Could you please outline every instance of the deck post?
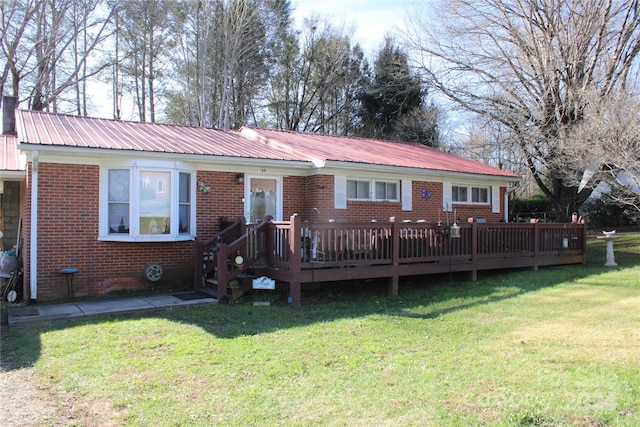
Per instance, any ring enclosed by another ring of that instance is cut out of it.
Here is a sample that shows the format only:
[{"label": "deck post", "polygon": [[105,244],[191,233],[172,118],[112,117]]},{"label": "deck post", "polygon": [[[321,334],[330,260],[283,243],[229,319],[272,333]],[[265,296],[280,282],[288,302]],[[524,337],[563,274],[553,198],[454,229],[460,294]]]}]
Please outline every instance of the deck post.
[{"label": "deck post", "polygon": [[471,239],[471,258],[472,268],[469,275],[469,279],[472,283],[477,281],[477,270],[478,248],[478,241],[479,227],[478,223],[474,221],[472,224],[471,231],[472,234]]},{"label": "deck post", "polygon": [[293,307],[298,308],[301,306],[301,285],[300,281],[301,265],[301,249],[302,227],[302,222],[301,217],[295,214],[290,217],[289,253],[290,271],[290,293],[289,298],[292,298],[292,303]]},{"label": "deck post", "polygon": [[540,227],[537,221],[533,225],[533,241],[534,249],[533,247],[534,255],[534,262],[533,271],[538,271],[539,267],[538,262],[540,254],[540,246],[541,242],[540,235]]},{"label": "deck post", "polygon": [[391,217],[389,221],[390,221],[391,225],[391,259],[392,269],[393,273],[389,281],[389,296],[398,296],[399,292],[399,277],[397,272],[399,264],[399,250],[400,244],[399,231],[399,227],[395,217]]},{"label": "deck post", "polygon": [[197,290],[203,286],[203,243],[195,239],[194,244],[194,284],[194,290]]},{"label": "deck post", "polygon": [[583,265],[587,265],[587,227],[586,222],[582,222],[581,225],[581,230],[582,248]]},{"label": "deck post", "polygon": [[220,302],[224,299],[222,298],[227,296],[227,282],[228,260],[228,255],[227,244],[223,243],[218,243],[217,265],[217,269],[216,280],[217,278],[216,296]]}]

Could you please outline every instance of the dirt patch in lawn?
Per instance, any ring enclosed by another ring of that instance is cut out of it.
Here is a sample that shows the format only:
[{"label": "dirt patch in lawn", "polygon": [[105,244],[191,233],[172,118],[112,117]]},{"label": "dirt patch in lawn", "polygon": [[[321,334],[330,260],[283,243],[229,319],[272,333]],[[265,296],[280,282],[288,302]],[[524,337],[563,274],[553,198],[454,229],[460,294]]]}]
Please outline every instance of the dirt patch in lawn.
[{"label": "dirt patch in lawn", "polygon": [[[100,402],[46,385],[36,375],[34,368],[23,368],[15,369],[11,360],[7,360],[7,353],[4,349],[4,342],[0,350],[0,406],[2,410],[0,417],[0,423],[3,427],[52,426],[56,427],[76,425],[91,426],[116,426],[116,412],[109,404]],[[6,331],[3,324],[3,336]]]}]

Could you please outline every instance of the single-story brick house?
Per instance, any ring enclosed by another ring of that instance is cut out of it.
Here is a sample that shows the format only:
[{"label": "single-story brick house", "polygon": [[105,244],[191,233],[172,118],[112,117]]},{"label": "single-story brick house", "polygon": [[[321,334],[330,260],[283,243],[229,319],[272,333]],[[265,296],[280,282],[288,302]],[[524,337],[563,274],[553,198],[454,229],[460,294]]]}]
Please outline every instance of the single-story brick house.
[{"label": "single-story brick house", "polygon": [[480,217],[491,223],[507,219],[507,189],[520,178],[511,173],[421,145],[406,143],[249,128],[226,130],[121,121],[19,110],[15,110],[15,137],[6,137],[27,157],[20,194],[25,297],[40,302],[67,297],[65,277],[59,272],[63,268],[79,268],[74,278],[75,296],[102,295],[114,291],[146,289],[150,284],[144,274],[145,265],[160,264],[164,270],[160,284],[192,286],[194,240],[210,239],[220,230],[221,218],[245,217],[247,222],[256,222],[268,215],[279,221],[296,213],[307,221],[374,221],[395,217],[401,220],[452,221]]}]

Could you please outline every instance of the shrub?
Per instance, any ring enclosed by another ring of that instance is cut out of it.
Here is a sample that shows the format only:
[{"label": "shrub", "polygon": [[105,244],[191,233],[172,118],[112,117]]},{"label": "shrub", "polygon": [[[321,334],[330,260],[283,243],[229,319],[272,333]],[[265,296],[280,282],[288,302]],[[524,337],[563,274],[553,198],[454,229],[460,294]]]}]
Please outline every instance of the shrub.
[{"label": "shrub", "polygon": [[586,218],[590,228],[632,227],[640,226],[640,214],[637,209],[628,206],[624,206],[606,197],[588,199],[582,206],[580,210],[582,216]]},{"label": "shrub", "polygon": [[512,202],[511,206],[512,218],[516,221],[518,217],[521,220],[527,220],[531,218],[550,218],[552,210],[552,201],[543,194],[538,193],[530,197],[522,199],[516,199]]}]

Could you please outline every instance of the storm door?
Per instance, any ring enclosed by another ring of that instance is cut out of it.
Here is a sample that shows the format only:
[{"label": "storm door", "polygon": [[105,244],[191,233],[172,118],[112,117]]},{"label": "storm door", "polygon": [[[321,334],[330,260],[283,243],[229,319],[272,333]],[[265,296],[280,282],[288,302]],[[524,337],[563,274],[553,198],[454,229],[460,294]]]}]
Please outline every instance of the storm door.
[{"label": "storm door", "polygon": [[277,177],[248,177],[248,180],[245,195],[245,217],[248,222],[260,222],[268,215],[273,217],[273,219],[278,221],[282,220],[282,199],[281,195],[282,191],[281,179]]}]

